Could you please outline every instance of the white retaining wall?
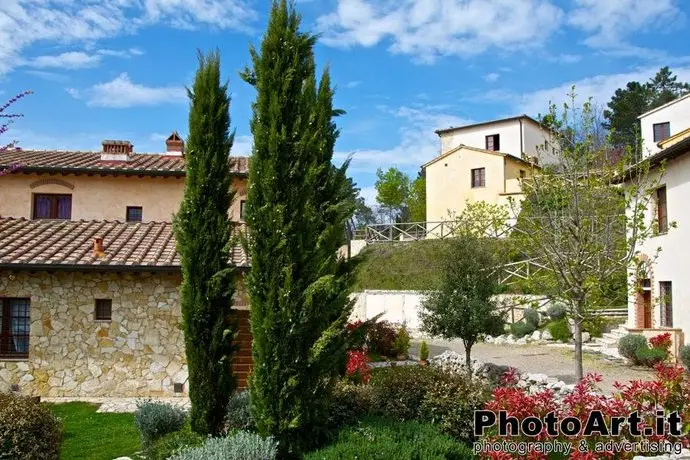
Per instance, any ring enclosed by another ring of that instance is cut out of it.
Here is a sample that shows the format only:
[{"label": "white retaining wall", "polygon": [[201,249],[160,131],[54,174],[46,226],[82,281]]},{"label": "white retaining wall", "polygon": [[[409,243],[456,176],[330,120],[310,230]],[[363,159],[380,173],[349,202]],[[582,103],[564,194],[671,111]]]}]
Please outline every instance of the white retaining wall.
[{"label": "white retaining wall", "polygon": [[[418,330],[420,326],[418,312],[425,296],[419,291],[366,290],[352,295],[355,300],[355,305],[351,319],[354,321],[370,319],[379,314],[384,313],[380,320],[395,323],[404,324],[411,330]],[[514,308],[514,320],[519,321],[522,317],[522,309],[529,307],[529,304],[524,304],[525,300],[539,302],[536,308],[549,305],[538,301],[544,297],[533,295],[501,295],[496,297],[502,305],[523,304]],[[506,321],[512,322],[513,316],[509,313]]]}]

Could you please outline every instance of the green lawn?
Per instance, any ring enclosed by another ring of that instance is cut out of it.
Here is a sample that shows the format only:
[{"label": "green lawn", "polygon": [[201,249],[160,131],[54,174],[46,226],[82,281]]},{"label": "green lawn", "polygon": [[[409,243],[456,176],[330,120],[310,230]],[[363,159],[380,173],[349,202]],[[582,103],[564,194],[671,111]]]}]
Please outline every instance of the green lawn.
[{"label": "green lawn", "polygon": [[64,438],[61,450],[61,460],[77,459],[100,460],[111,460],[123,456],[131,456],[136,452],[140,451],[140,439],[134,423],[134,414],[96,413],[97,406],[85,403],[76,403],[53,404],[49,405],[55,414],[63,420],[64,426]]}]

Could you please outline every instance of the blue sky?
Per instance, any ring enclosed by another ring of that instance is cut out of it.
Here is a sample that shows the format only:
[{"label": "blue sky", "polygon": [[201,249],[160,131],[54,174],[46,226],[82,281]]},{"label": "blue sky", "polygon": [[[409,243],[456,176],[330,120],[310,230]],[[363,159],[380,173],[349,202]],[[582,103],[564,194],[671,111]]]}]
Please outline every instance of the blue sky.
[{"label": "blue sky", "polygon": [[[669,65],[683,80],[690,81],[689,0],[301,0],[296,4],[303,16],[303,28],[322,35],[316,50],[319,65],[329,64],[337,88],[336,105],[348,113],[338,121],[342,132],[337,147],[336,162],[352,154],[351,174],[371,202],[376,168],[396,165],[414,176],[421,165],[438,153],[439,143],[433,129],[525,113],[533,116],[547,109],[549,101],[561,102],[573,84],[578,94],[606,104],[613,91],[630,80],[648,80],[660,66]],[[188,105],[183,87],[191,82],[196,66],[196,50],[220,49],[225,77],[229,79],[233,99],[231,113],[237,137],[233,155],[250,154],[249,117],[254,90],[238,78],[238,73],[248,62],[248,45],[259,43],[267,18],[269,0],[1,0],[0,5],[0,100],[27,88],[36,92],[15,107],[26,116],[15,123],[6,137],[18,140],[22,148],[98,150],[103,139],[131,140],[137,152],[162,152],[165,137],[174,129],[186,135]]]}]

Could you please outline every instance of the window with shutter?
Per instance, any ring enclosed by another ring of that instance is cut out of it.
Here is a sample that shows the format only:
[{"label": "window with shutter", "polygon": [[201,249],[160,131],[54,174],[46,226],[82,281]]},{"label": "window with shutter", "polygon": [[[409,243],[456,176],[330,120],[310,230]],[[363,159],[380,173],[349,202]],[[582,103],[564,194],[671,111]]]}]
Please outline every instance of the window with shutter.
[{"label": "window with shutter", "polygon": [[666,233],[668,230],[667,198],[666,188],[665,186],[657,189],[656,196],[657,214],[658,230],[659,233]]},{"label": "window with shutter", "polygon": [[669,281],[664,281],[659,283],[660,293],[661,321],[661,327],[673,327],[672,297],[672,283]]},{"label": "window with shutter", "polygon": [[71,220],[71,214],[72,196],[68,194],[34,194],[34,200],[33,219],[56,219]]},{"label": "window with shutter", "polygon": [[670,122],[666,122],[653,125],[653,130],[654,142],[659,142],[664,140],[670,137]]},{"label": "window with shutter", "polygon": [[485,187],[485,168],[477,168],[471,170],[471,188]]}]

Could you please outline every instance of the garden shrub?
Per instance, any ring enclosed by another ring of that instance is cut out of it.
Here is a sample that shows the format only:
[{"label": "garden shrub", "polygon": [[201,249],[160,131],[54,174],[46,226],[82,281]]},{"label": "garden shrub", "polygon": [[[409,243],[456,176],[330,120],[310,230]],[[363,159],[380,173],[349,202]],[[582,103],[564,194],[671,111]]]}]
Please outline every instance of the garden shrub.
[{"label": "garden shrub", "polygon": [[340,428],[341,426],[354,423],[370,412],[372,396],[371,386],[367,385],[355,385],[340,381],[336,384],[333,390],[328,413],[329,415],[329,428]]},{"label": "garden shrub", "polygon": [[690,369],[690,345],[685,345],[680,348],[679,352],[679,356],[681,361],[686,368],[686,369]]},{"label": "garden shrub", "polygon": [[407,357],[410,345],[410,336],[404,324],[399,330],[394,344],[397,355]]},{"label": "garden shrub", "polygon": [[572,335],[570,331],[568,323],[568,319],[564,317],[560,320],[549,323],[548,329],[553,339],[566,343],[570,341]]},{"label": "garden shrub", "polygon": [[561,304],[554,304],[547,309],[547,316],[553,321],[558,321],[566,318],[567,314],[567,309],[565,305]]},{"label": "garden shrub", "polygon": [[437,380],[443,372],[431,366],[407,365],[376,369],[372,373],[372,378],[370,383],[372,410],[377,415],[388,417],[395,420],[411,420],[421,418],[420,410],[428,388],[436,384]]},{"label": "garden shrub", "polygon": [[588,332],[591,337],[602,337],[606,326],[607,322],[603,317],[595,315],[591,315],[583,319],[582,326],[582,330]]},{"label": "garden shrub", "polygon": [[61,421],[56,417],[50,409],[31,397],[16,395],[9,393],[0,393],[0,458],[29,460],[40,459],[51,460],[59,458],[60,447],[63,429]]},{"label": "garden shrub", "polygon": [[638,349],[648,349],[647,340],[644,336],[637,334],[628,334],[620,339],[618,345],[618,350],[620,355],[630,360],[636,364],[638,363],[637,354]]},{"label": "garden shrub", "polygon": [[271,460],[276,458],[278,443],[271,438],[264,438],[257,434],[244,431],[239,431],[231,436],[225,438],[221,437],[207,439],[201,446],[183,450],[171,458],[171,460]]},{"label": "garden shrub", "polygon": [[651,347],[655,349],[662,350],[665,354],[667,359],[671,354],[672,340],[671,333],[664,333],[649,339],[649,343]]},{"label": "garden shrub", "polygon": [[339,434],[337,441],[329,446],[305,456],[305,460],[367,459],[378,460],[387,460],[391,459],[400,460],[461,460],[474,458],[474,454],[471,448],[441,433],[438,428],[430,424],[413,421],[399,422],[378,418],[369,418],[357,425],[344,428]]},{"label": "garden shrub", "polygon": [[424,367],[416,366],[399,366],[383,369],[378,369],[374,372],[370,386],[371,390],[371,414],[398,421],[411,420],[426,421],[436,424],[445,432],[461,440],[471,440],[473,416],[474,411],[480,409],[490,394],[489,388],[476,381],[471,381],[463,374],[453,374],[433,366]]},{"label": "garden shrub", "polygon": [[485,333],[493,337],[497,337],[503,335],[506,331],[505,332],[506,326],[505,315],[499,314],[494,314],[487,318],[486,324]]},{"label": "garden shrub", "polygon": [[537,329],[533,324],[524,322],[518,322],[511,325],[511,332],[515,337],[520,338],[528,335],[533,333]]},{"label": "garden shrub", "polygon": [[397,335],[397,330],[389,323],[384,321],[382,322],[378,322],[372,326],[367,335],[367,343],[368,351],[387,357],[396,357],[395,342]]},{"label": "garden shrub", "polygon": [[369,364],[369,359],[366,353],[360,350],[353,350],[347,352],[346,372],[345,376],[347,380],[355,384],[368,383],[370,379],[371,371]]},{"label": "garden shrub", "polygon": [[426,341],[422,341],[419,352],[419,358],[421,361],[425,361],[428,359],[429,353],[429,349]]},{"label": "garden shrub", "polygon": [[248,390],[237,392],[232,395],[228,402],[225,419],[226,431],[235,430],[246,430],[251,431],[255,430],[256,425],[251,408],[251,396]]},{"label": "garden shrub", "polygon": [[204,443],[205,437],[193,432],[187,425],[184,429],[176,432],[169,433],[151,443],[145,450],[146,460],[165,460],[186,449],[199,446]]},{"label": "garden shrub", "polygon": [[653,367],[667,359],[667,354],[664,350],[657,348],[653,348],[645,346],[637,349],[636,354],[636,363],[649,367]]},{"label": "garden shrub", "polygon": [[135,415],[135,424],[141,436],[143,445],[146,446],[167,434],[181,430],[186,422],[186,412],[182,409],[169,404],[156,402],[149,400],[137,401],[137,409]]},{"label": "garden shrub", "polygon": [[534,309],[529,308],[524,310],[523,314],[526,323],[533,326],[535,331],[539,327],[540,323],[540,316],[538,311]]}]

